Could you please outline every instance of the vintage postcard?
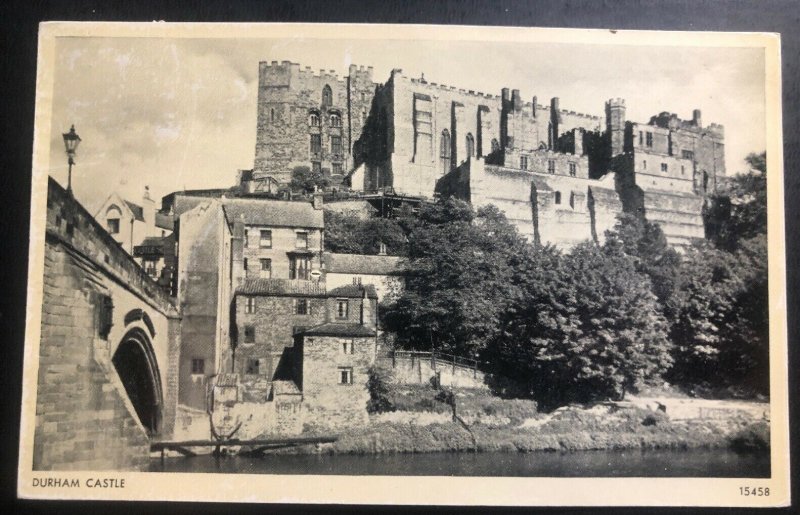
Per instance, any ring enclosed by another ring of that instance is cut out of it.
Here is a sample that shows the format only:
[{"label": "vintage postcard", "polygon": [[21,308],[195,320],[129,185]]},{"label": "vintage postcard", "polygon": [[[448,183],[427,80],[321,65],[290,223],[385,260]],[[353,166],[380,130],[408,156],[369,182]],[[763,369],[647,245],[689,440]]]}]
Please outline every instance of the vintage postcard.
[{"label": "vintage postcard", "polygon": [[18,491],[25,498],[377,504],[498,505],[782,506],[790,503],[779,35],[750,33],[688,33],[435,26],[264,24],[52,23],[40,25],[30,240],[31,244]]}]

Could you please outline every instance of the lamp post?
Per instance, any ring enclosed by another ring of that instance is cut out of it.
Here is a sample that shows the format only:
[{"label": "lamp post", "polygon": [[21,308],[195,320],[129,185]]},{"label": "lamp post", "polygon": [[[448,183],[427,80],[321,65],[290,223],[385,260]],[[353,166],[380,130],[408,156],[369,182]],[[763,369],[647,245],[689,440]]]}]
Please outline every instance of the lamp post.
[{"label": "lamp post", "polygon": [[67,191],[71,192],[71,175],[72,167],[75,163],[74,158],[76,150],[81,140],[81,139],[75,131],[74,125],[72,125],[70,131],[62,134],[65,145],[67,156],[68,154],[68,180]]}]

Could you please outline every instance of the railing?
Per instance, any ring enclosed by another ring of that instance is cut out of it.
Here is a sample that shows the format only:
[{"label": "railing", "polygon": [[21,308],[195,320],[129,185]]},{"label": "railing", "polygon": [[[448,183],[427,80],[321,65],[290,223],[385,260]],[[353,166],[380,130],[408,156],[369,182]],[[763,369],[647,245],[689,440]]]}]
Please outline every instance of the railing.
[{"label": "railing", "polygon": [[468,369],[477,372],[480,362],[474,359],[433,351],[434,352],[415,351],[393,350],[386,353],[387,358],[391,359],[394,368],[398,359],[407,359],[430,360],[431,366],[434,370],[439,366],[450,366]]}]

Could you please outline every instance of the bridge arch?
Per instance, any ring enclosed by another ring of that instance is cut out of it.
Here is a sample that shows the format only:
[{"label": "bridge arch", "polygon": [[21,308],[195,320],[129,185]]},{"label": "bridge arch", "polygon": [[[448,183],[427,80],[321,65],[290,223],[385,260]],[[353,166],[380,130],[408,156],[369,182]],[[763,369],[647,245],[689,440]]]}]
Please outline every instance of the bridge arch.
[{"label": "bridge arch", "polygon": [[156,434],[160,431],[162,418],[163,400],[162,385],[157,362],[150,338],[145,330],[139,327],[134,327],[125,333],[114,353],[112,361],[140,421],[149,434]]}]

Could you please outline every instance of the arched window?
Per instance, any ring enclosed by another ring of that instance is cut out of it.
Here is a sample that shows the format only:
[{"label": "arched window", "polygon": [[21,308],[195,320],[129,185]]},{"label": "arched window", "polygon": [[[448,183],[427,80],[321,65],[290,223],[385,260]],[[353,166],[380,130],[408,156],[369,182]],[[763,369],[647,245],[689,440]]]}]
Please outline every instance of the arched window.
[{"label": "arched window", "polygon": [[447,129],[444,129],[441,134],[440,143],[440,157],[442,169],[442,174],[446,174],[450,171],[451,161],[451,140],[449,132]]},{"label": "arched window", "polygon": [[497,139],[492,139],[491,144],[491,152],[496,152],[500,150],[500,148],[499,143]]},{"label": "arched window", "polygon": [[472,157],[474,156],[475,146],[474,138],[472,134],[468,133],[466,137],[466,151],[467,157]]},{"label": "arched window", "polygon": [[106,210],[106,228],[109,234],[118,234],[120,227],[121,211],[119,207],[113,204]]},{"label": "arched window", "polygon": [[319,114],[315,112],[311,112],[309,115],[309,125],[313,127],[316,127],[320,125],[320,119]]},{"label": "arched window", "polygon": [[333,127],[341,127],[342,124],[341,117],[338,113],[332,113],[330,116],[330,126]]},{"label": "arched window", "polygon": [[322,105],[325,106],[330,106],[332,103],[332,91],[329,85],[325,85],[322,92]]},{"label": "arched window", "polygon": [[555,199],[554,201],[556,205],[560,205],[561,203],[561,193],[560,191],[556,191],[555,194]]}]

